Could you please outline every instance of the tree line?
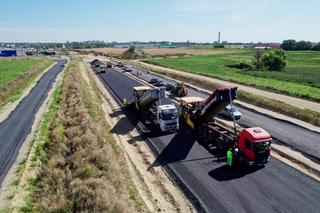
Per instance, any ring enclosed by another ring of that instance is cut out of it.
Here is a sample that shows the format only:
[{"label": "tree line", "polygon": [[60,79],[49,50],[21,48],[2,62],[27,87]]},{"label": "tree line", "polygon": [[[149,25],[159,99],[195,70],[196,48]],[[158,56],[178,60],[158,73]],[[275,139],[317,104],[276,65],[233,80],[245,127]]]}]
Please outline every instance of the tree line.
[{"label": "tree line", "polygon": [[302,41],[297,41],[293,39],[287,39],[289,40],[284,40],[281,45],[281,48],[284,50],[309,50],[320,51],[320,42],[316,44],[313,43],[309,41],[300,40]]}]

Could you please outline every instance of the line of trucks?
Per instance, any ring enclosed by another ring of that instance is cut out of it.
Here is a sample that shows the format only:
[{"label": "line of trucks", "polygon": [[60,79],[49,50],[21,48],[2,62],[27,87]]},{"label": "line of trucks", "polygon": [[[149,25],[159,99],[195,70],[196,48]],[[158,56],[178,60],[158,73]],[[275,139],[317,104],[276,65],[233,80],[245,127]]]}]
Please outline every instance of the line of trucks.
[{"label": "line of trucks", "polygon": [[160,127],[161,131],[166,132],[179,131],[179,123],[188,125],[197,135],[202,143],[213,144],[220,150],[225,151],[231,149],[235,161],[250,166],[258,166],[266,164],[269,160],[272,138],[270,134],[261,127],[246,128],[238,132],[236,128],[232,130],[216,122],[214,118],[222,110],[235,99],[237,95],[236,91],[238,87],[232,87],[218,88],[205,100],[200,97],[184,97],[180,98],[179,111],[174,104],[162,104],[161,101],[165,96],[165,88],[154,88],[147,86],[139,86],[133,88],[133,93],[134,99],[133,104],[142,116],[143,120],[148,120],[156,125]]},{"label": "line of trucks", "polygon": [[215,119],[219,112],[224,109],[227,105],[232,105],[237,96],[237,87],[225,87],[215,89],[210,96],[206,99],[199,97],[193,97],[187,96],[179,98],[180,102],[178,105],[179,111],[173,103],[165,103],[166,89],[164,87],[138,86],[133,88],[133,93],[134,101],[128,106],[134,106],[141,116],[142,120],[150,122],[160,128],[162,132],[174,132],[179,130],[179,125],[186,125],[191,128],[198,137],[201,143],[213,145],[223,152],[231,149],[234,161],[249,166],[260,166],[265,164],[269,161],[272,139],[271,135],[267,131],[260,127],[245,128],[238,131],[235,124],[235,119],[233,118],[234,128],[228,128],[218,123]]}]

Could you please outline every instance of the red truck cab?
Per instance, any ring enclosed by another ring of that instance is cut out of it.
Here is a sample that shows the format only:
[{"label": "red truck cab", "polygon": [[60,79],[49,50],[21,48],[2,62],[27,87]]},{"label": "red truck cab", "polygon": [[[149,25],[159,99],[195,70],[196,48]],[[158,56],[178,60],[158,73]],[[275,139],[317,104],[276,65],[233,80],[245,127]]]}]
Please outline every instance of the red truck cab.
[{"label": "red truck cab", "polygon": [[235,153],[235,157],[238,158],[239,161],[244,163],[248,165],[258,165],[256,166],[262,165],[268,162],[270,154],[272,138],[270,134],[262,128],[260,127],[254,127],[252,128],[247,128],[242,130],[239,135],[238,140],[238,153]]}]

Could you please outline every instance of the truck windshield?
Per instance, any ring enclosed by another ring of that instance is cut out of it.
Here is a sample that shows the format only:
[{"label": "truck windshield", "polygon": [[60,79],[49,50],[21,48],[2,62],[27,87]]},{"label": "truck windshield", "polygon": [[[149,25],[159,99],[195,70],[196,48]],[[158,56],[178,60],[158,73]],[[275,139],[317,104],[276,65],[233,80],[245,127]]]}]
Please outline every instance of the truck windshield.
[{"label": "truck windshield", "polygon": [[261,150],[259,151],[263,150],[266,151],[264,150],[268,150],[270,149],[271,141],[269,140],[270,141],[265,141],[253,143],[253,148],[258,151]]},{"label": "truck windshield", "polygon": [[177,118],[177,113],[162,113],[162,120],[172,120]]}]

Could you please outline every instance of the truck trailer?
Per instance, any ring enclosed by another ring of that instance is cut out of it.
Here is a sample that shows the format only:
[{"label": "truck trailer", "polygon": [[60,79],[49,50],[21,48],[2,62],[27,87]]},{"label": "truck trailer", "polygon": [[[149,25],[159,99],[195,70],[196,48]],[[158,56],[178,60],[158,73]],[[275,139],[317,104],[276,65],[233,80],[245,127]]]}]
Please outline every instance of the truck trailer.
[{"label": "truck trailer", "polygon": [[138,86],[133,88],[134,103],[135,107],[140,113],[140,114],[144,120],[148,120],[160,128],[162,132],[176,132],[179,128],[179,120],[178,116],[177,109],[174,104],[161,104],[161,100],[165,97],[165,88],[152,88],[148,86]]},{"label": "truck trailer", "polygon": [[225,108],[228,104],[232,105],[232,101],[237,97],[237,87],[233,87],[231,88],[218,88],[205,100],[199,97],[187,97],[181,98],[181,120],[195,131],[202,143],[212,144],[225,153],[226,151],[231,149],[235,162],[239,162],[246,165],[253,166],[260,166],[266,164],[269,160],[272,138],[270,134],[260,127],[247,128],[242,129],[239,133],[235,125],[235,120],[233,129],[227,128],[217,122],[215,118],[220,111]]}]

